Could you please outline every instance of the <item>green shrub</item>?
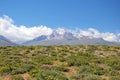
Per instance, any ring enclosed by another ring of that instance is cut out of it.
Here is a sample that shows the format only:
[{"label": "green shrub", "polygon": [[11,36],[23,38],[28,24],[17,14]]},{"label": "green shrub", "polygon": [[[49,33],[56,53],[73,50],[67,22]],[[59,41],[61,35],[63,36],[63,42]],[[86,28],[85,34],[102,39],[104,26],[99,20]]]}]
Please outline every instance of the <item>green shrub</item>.
[{"label": "green shrub", "polygon": [[120,80],[120,76],[111,76],[109,80]]},{"label": "green shrub", "polygon": [[61,71],[64,72],[68,72],[69,70],[70,69],[60,66],[56,66],[52,68],[54,69],[53,70]]},{"label": "green shrub", "polygon": [[2,74],[6,73],[9,74],[12,70],[13,69],[9,66],[5,65],[5,67],[0,70],[1,75]]},{"label": "green shrub", "polygon": [[50,57],[45,55],[38,55],[37,57],[33,58],[33,61],[37,63],[38,64],[45,64],[52,65],[53,63]]},{"label": "green shrub", "polygon": [[77,70],[79,74],[84,73],[88,73],[96,75],[104,75],[106,71],[106,70],[100,67],[88,65],[84,65],[86,66],[80,66],[78,70]]},{"label": "green shrub", "polygon": [[67,60],[68,66],[75,66],[88,65],[89,64],[87,58],[82,56],[76,55],[73,55],[69,56]]},{"label": "green shrub", "polygon": [[108,65],[112,67],[112,69],[116,70],[120,70],[120,60],[116,60],[118,59],[114,60],[110,60],[108,61]]},{"label": "green shrub", "polygon": [[72,80],[102,80],[99,76],[95,75],[87,74],[81,74],[77,75],[74,75],[70,77]]},{"label": "green shrub", "polygon": [[68,80],[64,75],[55,71],[45,71],[41,73],[41,78],[45,80]]},{"label": "green shrub", "polygon": [[23,80],[25,79],[21,76],[23,75],[14,75],[13,77],[12,75],[12,80]]},{"label": "green shrub", "polygon": [[35,80],[68,80],[62,73],[55,71],[47,70],[43,70],[38,72],[37,71],[37,75],[36,72],[34,72],[36,75],[33,76]]},{"label": "green shrub", "polygon": [[58,53],[51,53],[51,56],[55,56],[56,58],[57,54]]},{"label": "green shrub", "polygon": [[30,64],[20,63],[22,64],[20,64],[16,66],[12,66],[12,71],[10,73],[13,75],[22,74],[28,72],[33,68],[34,68],[34,66]]},{"label": "green shrub", "polygon": [[119,72],[115,70],[110,70],[112,71],[109,71],[110,76],[116,76],[120,75],[120,73]]},{"label": "green shrub", "polygon": [[32,69],[29,73],[33,78],[37,78],[40,74],[40,70],[38,69]]},{"label": "green shrub", "polygon": [[88,75],[83,79],[86,80],[102,80],[99,76],[95,75]]}]

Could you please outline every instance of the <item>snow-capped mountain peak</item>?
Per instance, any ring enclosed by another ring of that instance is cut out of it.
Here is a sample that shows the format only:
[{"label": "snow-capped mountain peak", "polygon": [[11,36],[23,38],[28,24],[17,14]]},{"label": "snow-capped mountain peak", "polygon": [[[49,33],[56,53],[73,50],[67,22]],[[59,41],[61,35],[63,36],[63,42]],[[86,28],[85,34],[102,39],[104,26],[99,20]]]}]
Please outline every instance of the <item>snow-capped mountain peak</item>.
[{"label": "snow-capped mountain peak", "polygon": [[23,44],[28,45],[67,45],[65,44],[69,45],[73,45],[84,44],[104,44],[102,45],[106,44],[110,45],[108,44],[113,45],[117,43],[111,42],[105,41],[105,40],[101,38],[97,38],[92,36],[93,37],[89,36],[84,36],[80,35],[79,37],[79,34],[75,34],[69,31],[62,29],[57,29],[59,30],[55,30],[50,34],[52,35],[42,35],[32,40],[28,41]]}]

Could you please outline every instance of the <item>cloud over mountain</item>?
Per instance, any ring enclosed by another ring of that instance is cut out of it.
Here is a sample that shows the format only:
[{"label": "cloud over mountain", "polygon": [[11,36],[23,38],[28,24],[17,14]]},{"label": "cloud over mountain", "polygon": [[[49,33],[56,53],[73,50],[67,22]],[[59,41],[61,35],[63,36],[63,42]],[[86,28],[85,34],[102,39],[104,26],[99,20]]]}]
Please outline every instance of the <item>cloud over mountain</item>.
[{"label": "cloud over mountain", "polygon": [[[13,20],[9,17],[5,15],[2,17],[0,17],[0,35],[2,35],[6,37],[12,41],[17,42],[22,42],[33,39],[39,36],[44,35],[48,35],[53,34],[51,33],[55,30],[51,28],[50,28],[46,26],[40,25],[42,26],[38,26],[28,27],[23,25],[17,26],[15,25]],[[85,30],[80,29],[77,31],[69,30],[68,28],[68,31],[71,31],[76,37],[87,36],[92,37],[90,38],[94,37],[97,38],[101,38],[107,41],[120,41],[120,33],[117,34],[108,32],[101,32],[93,28],[89,28]],[[57,29],[56,30],[59,34],[64,34],[66,30],[67,29],[59,28]]]},{"label": "cloud over mountain", "polygon": [[103,32],[99,32],[99,31],[93,28],[89,28],[86,30],[80,30],[78,34],[80,36],[87,36],[97,38],[101,38],[107,41],[111,41],[113,42],[116,41],[114,42],[119,41],[120,38],[119,37],[120,35],[108,32],[104,32],[103,34]]},{"label": "cloud over mountain", "polygon": [[4,17],[0,17],[0,35],[3,35],[13,41],[19,42],[26,41],[32,39],[41,35],[50,35],[52,33],[52,29],[45,26],[40,25],[42,26],[34,26],[29,28],[25,26],[21,25],[22,26],[18,26],[14,25],[13,20],[7,16],[2,16]]}]

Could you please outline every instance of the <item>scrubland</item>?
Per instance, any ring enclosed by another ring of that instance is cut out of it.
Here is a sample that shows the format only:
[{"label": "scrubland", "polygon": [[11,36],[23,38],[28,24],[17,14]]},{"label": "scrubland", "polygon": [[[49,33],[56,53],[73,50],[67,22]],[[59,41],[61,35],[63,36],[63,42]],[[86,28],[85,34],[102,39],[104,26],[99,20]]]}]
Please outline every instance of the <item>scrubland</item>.
[{"label": "scrubland", "polygon": [[17,46],[9,47],[11,46],[5,47],[0,47],[0,80],[120,80],[120,46],[116,46],[96,45],[85,45],[71,46],[67,45],[61,46],[63,45],[59,46]]}]

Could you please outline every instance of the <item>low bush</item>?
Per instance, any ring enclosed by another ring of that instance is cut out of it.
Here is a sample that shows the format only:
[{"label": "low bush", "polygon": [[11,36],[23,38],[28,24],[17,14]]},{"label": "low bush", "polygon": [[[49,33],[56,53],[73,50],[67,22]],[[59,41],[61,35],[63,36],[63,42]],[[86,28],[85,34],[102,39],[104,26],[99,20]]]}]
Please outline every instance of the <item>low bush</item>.
[{"label": "low bush", "polygon": [[96,75],[86,74],[80,74],[78,75],[74,75],[69,78],[72,80],[102,80],[102,78]]},{"label": "low bush", "polygon": [[60,66],[55,66],[51,69],[63,72],[68,72],[69,70],[70,69]]},{"label": "low bush", "polygon": [[20,75],[16,75],[12,76],[12,80],[23,80],[25,79],[21,76],[23,75],[18,74]]},{"label": "low bush", "polygon": [[106,71],[106,70],[102,68],[97,66],[86,65],[84,66],[80,66],[77,71],[78,71],[79,74],[83,73],[87,73],[97,75],[104,75]]}]

